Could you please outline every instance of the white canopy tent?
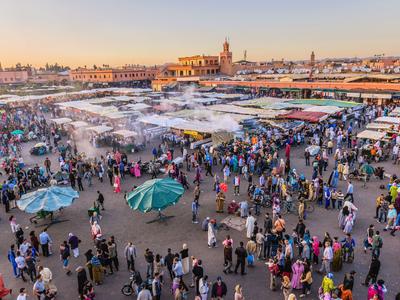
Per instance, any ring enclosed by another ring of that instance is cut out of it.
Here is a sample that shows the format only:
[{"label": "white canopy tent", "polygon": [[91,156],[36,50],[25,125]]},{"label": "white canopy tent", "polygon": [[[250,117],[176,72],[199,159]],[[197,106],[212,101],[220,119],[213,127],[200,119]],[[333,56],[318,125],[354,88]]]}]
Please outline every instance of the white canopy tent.
[{"label": "white canopy tent", "polygon": [[310,106],[312,107],[305,108],[304,111],[317,112],[321,112],[326,113],[330,115],[335,114],[344,110],[344,108],[342,108],[335,106]]},{"label": "white canopy tent", "polygon": [[71,123],[72,121],[72,119],[68,118],[53,118],[55,119],[50,119],[50,121],[58,125],[62,125],[64,124]]},{"label": "white canopy tent", "polygon": [[72,121],[74,122],[70,122],[69,125],[73,126],[76,129],[86,127],[90,125],[87,122],[83,121]]},{"label": "white canopy tent", "polygon": [[102,125],[98,125],[100,126],[96,126],[87,128],[88,131],[92,131],[96,133],[97,134],[102,134],[113,130],[113,128],[108,126]]},{"label": "white canopy tent", "polygon": [[128,130],[122,129],[120,130],[118,130],[111,133],[115,135],[122,136],[124,138],[129,138],[134,137],[138,135],[136,132]]},{"label": "white canopy tent", "polygon": [[392,126],[391,124],[383,123],[377,123],[373,122],[366,125],[366,128],[372,130],[389,130],[393,127]]},{"label": "white canopy tent", "polygon": [[400,124],[400,117],[392,117],[382,116],[384,117],[379,117],[373,121],[380,123],[398,124]]},{"label": "white canopy tent", "polygon": [[357,138],[365,139],[376,140],[376,141],[381,140],[386,136],[386,134],[385,132],[381,132],[369,130],[365,130],[357,134]]}]

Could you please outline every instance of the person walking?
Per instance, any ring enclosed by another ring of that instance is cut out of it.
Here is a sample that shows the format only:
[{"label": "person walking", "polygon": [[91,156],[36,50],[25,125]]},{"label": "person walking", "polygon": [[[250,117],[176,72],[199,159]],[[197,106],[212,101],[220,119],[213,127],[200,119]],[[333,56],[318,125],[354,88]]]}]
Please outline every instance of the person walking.
[{"label": "person walking", "polygon": [[372,256],[371,264],[370,265],[369,270],[365,279],[364,283],[362,283],[363,285],[368,286],[371,281],[373,285],[374,283],[375,285],[379,273],[381,264],[379,258],[375,256]]},{"label": "person walking", "polygon": [[63,269],[67,272],[65,273],[70,276],[71,272],[69,268],[70,249],[70,246],[69,246],[67,241],[64,241],[60,246],[60,258],[62,262],[63,266]]},{"label": "person walking", "polygon": [[372,238],[372,253],[373,257],[374,255],[378,258],[379,258],[381,249],[383,245],[383,241],[379,231],[376,231],[374,236]]},{"label": "person walking", "polygon": [[172,253],[170,248],[167,249],[167,254],[164,258],[164,263],[166,266],[168,270],[170,277],[171,281],[172,281],[174,277],[172,269],[173,267],[174,255]]},{"label": "person walking", "polygon": [[76,270],[77,274],[78,288],[78,292],[81,300],[84,300],[84,290],[85,286],[88,282],[87,274],[86,273],[85,269],[81,266],[79,266]]},{"label": "person walking", "polygon": [[80,241],[79,238],[72,233],[69,233],[68,238],[68,243],[73,254],[74,258],[80,257],[79,256],[79,245]]},{"label": "person walking", "polygon": [[99,191],[97,191],[98,196],[96,200],[97,203],[99,208],[100,206],[102,210],[105,210],[104,205],[104,199],[105,201],[103,194]]},{"label": "person walking", "polygon": [[119,265],[117,253],[116,244],[110,240],[110,241],[107,242],[108,255],[109,255],[111,269],[112,267],[113,263],[117,272],[119,269]]},{"label": "person walking", "polygon": [[247,257],[247,252],[245,248],[244,249],[244,244],[242,241],[238,244],[240,244],[240,246],[236,248],[235,253],[237,257],[237,260],[234,273],[237,274],[240,265],[241,271],[241,275],[246,275],[245,270],[245,261]]},{"label": "person walking", "polygon": [[126,258],[128,271],[134,272],[135,270],[135,260],[137,256],[136,249],[132,242],[129,242],[124,251],[125,257]]},{"label": "person walking", "polygon": [[77,178],[78,190],[80,191],[84,191],[82,180],[82,176],[79,172]]},{"label": "person walking", "polygon": [[16,254],[15,262],[16,262],[18,270],[18,276],[17,274],[18,279],[20,276],[25,283],[27,281],[25,277],[24,276],[24,271],[25,273],[27,269],[26,267],[26,263],[25,258],[21,255],[20,251],[17,251]]},{"label": "person walking", "polygon": [[153,300],[160,300],[161,298],[162,285],[160,279],[160,275],[159,273],[155,273],[154,276],[154,278],[152,282],[152,288]]},{"label": "person walking", "polygon": [[221,277],[219,276],[218,275],[217,280],[212,286],[211,293],[211,298],[215,300],[223,300],[227,293],[227,287],[225,283],[226,282],[223,282]]},{"label": "person walking", "polygon": [[13,269],[13,273],[16,278],[18,275],[18,269],[17,264],[15,260],[16,256],[15,250],[15,246],[13,243],[10,247],[9,251],[8,249],[8,254],[7,256],[8,260],[10,263]]},{"label": "person walking", "polygon": [[325,243],[325,248],[323,252],[322,263],[320,270],[319,268],[319,273],[323,273],[324,270],[326,273],[330,273],[330,266],[333,259],[333,251],[329,241],[328,241],[326,242]]}]

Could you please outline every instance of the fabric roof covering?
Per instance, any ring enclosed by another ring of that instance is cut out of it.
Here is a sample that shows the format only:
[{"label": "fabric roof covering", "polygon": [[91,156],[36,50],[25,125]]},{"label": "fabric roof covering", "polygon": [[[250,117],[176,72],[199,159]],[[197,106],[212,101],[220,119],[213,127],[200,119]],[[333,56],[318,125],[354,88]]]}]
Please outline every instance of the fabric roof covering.
[{"label": "fabric roof covering", "polygon": [[125,138],[128,138],[133,137],[139,135],[136,132],[128,130],[123,129],[121,130],[120,130],[112,132],[115,135],[119,135]]},{"label": "fabric roof covering", "polygon": [[151,108],[151,106],[144,103],[136,103],[132,104],[128,104],[124,106],[124,107],[134,110],[144,110],[150,108]]},{"label": "fabric roof covering", "polygon": [[400,124],[400,117],[389,117],[383,116],[385,117],[377,117],[379,118],[375,119],[375,122],[382,123],[383,123]]},{"label": "fabric roof covering", "polygon": [[85,127],[89,125],[87,122],[83,121],[72,121],[74,122],[70,122],[69,125],[71,125],[76,128],[78,128]]},{"label": "fabric roof covering", "polygon": [[396,117],[400,117],[400,106],[396,107],[395,109],[388,114],[391,116]]},{"label": "fabric roof covering", "polygon": [[315,123],[319,122],[327,118],[328,114],[321,112],[313,112],[299,111],[296,111],[286,114],[279,115],[279,118],[290,119],[301,120],[310,122]]},{"label": "fabric roof covering", "polygon": [[57,118],[53,119],[50,119],[50,121],[58,125],[66,124],[71,122],[73,121],[69,118]]},{"label": "fabric roof covering", "polygon": [[114,129],[111,127],[103,125],[98,125],[100,126],[96,126],[87,128],[87,130],[92,131],[93,131],[98,134],[102,134],[106,132],[112,131]]},{"label": "fabric roof covering", "polygon": [[330,115],[335,114],[344,110],[344,108],[342,108],[335,106],[314,106],[304,109],[304,111],[315,112],[321,112],[325,113],[330,114]]},{"label": "fabric roof covering", "polygon": [[384,132],[375,131],[369,130],[365,130],[357,134],[357,138],[369,139],[374,140],[379,140],[383,139],[386,135],[386,133]]},{"label": "fabric roof covering", "polygon": [[375,130],[387,130],[391,129],[393,125],[384,123],[377,123],[373,122],[366,125],[367,130],[368,129]]},{"label": "fabric roof covering", "polygon": [[299,104],[307,104],[323,106],[335,106],[345,108],[350,108],[362,105],[359,103],[349,101],[345,101],[328,99],[299,99],[297,100],[289,101],[290,103]]}]

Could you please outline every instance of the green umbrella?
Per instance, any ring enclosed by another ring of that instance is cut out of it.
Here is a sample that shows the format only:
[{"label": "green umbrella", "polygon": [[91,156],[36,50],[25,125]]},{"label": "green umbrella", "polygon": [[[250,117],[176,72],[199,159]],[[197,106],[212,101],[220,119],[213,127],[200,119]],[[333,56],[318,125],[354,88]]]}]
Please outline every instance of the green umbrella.
[{"label": "green umbrella", "polygon": [[138,210],[145,213],[155,210],[159,212],[159,217],[162,218],[163,217],[160,211],[163,210],[169,206],[176,204],[184,193],[184,189],[182,185],[176,181],[169,178],[164,179],[155,179],[146,181],[146,182],[138,187],[132,192],[128,195],[127,200],[128,205],[134,210]]},{"label": "green umbrella", "polygon": [[367,164],[364,164],[361,168],[361,170],[362,172],[367,174],[370,175],[374,174],[374,169],[371,165]]},{"label": "green umbrella", "polygon": [[21,135],[25,133],[23,131],[18,129],[19,130],[14,130],[14,131],[10,133],[13,135]]}]

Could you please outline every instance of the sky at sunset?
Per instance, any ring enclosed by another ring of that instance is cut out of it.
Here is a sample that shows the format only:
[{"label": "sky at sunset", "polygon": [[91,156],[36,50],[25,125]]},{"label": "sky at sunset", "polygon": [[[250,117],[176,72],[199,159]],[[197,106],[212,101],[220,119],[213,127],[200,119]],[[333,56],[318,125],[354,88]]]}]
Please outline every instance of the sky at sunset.
[{"label": "sky at sunset", "polygon": [[334,57],[369,56],[376,54],[400,55],[400,33],[399,0],[337,0],[333,1],[309,0],[302,1],[294,0],[281,1],[259,0],[204,0],[200,1],[188,0],[115,0],[111,1],[95,0],[0,0],[0,61],[5,68],[19,62],[37,66],[56,62],[74,67],[108,64],[114,66],[129,64],[157,64],[176,61],[177,57],[198,54],[209,54],[216,55],[221,51],[224,38],[229,37],[235,60],[243,58],[243,51],[247,49],[247,58],[254,61],[276,59],[307,59],[313,49],[317,58]]}]

